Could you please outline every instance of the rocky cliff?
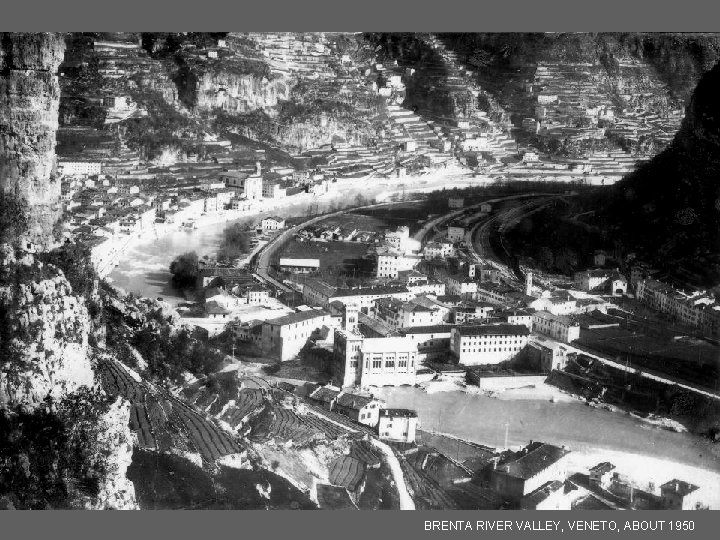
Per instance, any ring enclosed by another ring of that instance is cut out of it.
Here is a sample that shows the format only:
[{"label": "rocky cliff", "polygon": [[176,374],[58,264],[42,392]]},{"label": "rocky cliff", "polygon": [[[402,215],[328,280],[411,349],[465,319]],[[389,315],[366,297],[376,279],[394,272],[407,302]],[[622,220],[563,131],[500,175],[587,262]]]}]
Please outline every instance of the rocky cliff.
[{"label": "rocky cliff", "polygon": [[55,267],[38,262],[29,254],[16,260],[11,247],[4,245],[0,257],[3,273],[0,280],[0,308],[2,312],[2,364],[0,372],[0,403],[7,405],[26,404],[34,407],[48,397],[61,398],[84,386],[91,387],[94,383],[94,374],[88,352],[88,338],[90,330],[90,318],[83,298],[73,294],[72,288],[62,272]]},{"label": "rocky cliff", "polygon": [[717,95],[720,90],[720,64],[716,66],[701,79],[690,100],[682,126],[668,149],[614,187],[604,213],[606,220],[614,224],[630,246],[638,248],[657,258],[662,267],[667,268],[678,278],[701,284],[716,284],[720,279],[720,212],[720,117]]},{"label": "rocky cliff", "polygon": [[275,78],[269,80],[263,76],[251,74],[241,74],[220,70],[205,72],[198,77],[196,92],[196,106],[198,110],[205,112],[220,109],[229,113],[246,113],[258,109],[265,109],[276,107],[280,101],[289,99],[290,93],[290,84],[282,78]]},{"label": "rocky cliff", "polygon": [[63,58],[64,46],[63,36],[54,33],[3,33],[0,37],[0,187],[2,191],[11,193],[30,204],[28,235],[40,244],[46,245],[50,242],[52,229],[60,214],[59,200],[60,184],[54,174],[56,132],[58,125],[59,88],[57,70]]}]

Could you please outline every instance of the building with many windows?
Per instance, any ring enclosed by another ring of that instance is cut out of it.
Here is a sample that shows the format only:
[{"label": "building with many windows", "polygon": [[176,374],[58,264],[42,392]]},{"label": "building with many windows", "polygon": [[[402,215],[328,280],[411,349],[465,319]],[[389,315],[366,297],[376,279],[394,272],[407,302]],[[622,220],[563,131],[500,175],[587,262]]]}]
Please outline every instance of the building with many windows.
[{"label": "building with many windows", "polygon": [[323,310],[310,310],[290,314],[276,319],[265,321],[262,328],[262,344],[264,349],[281,361],[285,361],[295,358],[311,338],[320,336],[323,328],[330,328],[332,324],[330,314]]},{"label": "building with many windows", "polygon": [[342,386],[360,386],[358,387],[412,385],[416,384],[417,354],[417,346],[412,340],[406,337],[399,337],[393,336],[368,338],[356,331],[336,330],[334,345],[334,353],[336,360],[336,377]]},{"label": "building with many windows", "polygon": [[541,333],[568,344],[580,338],[580,324],[572,318],[565,315],[556,315],[547,311],[538,311],[533,314],[533,322],[532,327],[535,332]]},{"label": "building with many windows", "polygon": [[496,364],[513,359],[528,344],[529,329],[524,325],[497,324],[497,325],[460,326],[452,328],[450,344],[453,355],[458,359],[459,363],[468,366],[477,365]]}]

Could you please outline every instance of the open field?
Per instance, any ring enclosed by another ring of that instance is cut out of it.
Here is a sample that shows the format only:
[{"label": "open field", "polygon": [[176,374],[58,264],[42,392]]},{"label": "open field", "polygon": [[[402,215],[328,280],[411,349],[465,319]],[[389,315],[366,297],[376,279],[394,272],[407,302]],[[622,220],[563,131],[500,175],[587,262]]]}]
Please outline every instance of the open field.
[{"label": "open field", "polygon": [[301,241],[297,239],[292,239],[274,253],[274,264],[278,264],[280,256],[290,258],[308,258],[319,259],[321,271],[325,270],[336,274],[338,270],[351,273],[355,270],[358,274],[364,271],[367,272],[372,270],[372,263],[362,264],[361,260],[366,254],[368,250],[368,244],[357,242],[331,241],[327,242]]}]

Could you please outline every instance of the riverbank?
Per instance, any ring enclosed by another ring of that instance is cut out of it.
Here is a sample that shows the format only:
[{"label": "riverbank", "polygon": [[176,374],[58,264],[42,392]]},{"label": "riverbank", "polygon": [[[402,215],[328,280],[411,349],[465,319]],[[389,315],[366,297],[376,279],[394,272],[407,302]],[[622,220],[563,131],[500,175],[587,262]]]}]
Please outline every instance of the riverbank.
[{"label": "riverbank", "polygon": [[173,306],[184,300],[169,285],[169,264],[178,254],[196,250],[199,256],[217,254],[224,230],[229,224],[249,220],[256,220],[264,214],[272,213],[284,218],[306,216],[308,207],[312,205],[315,213],[325,212],[333,205],[350,205],[359,194],[366,200],[386,201],[397,194],[424,193],[445,189],[483,185],[466,169],[458,167],[448,167],[428,174],[397,179],[373,178],[339,179],[332,191],[321,195],[302,194],[291,197],[258,201],[250,210],[225,211],[199,216],[195,220],[195,229],[183,229],[180,223],[165,224],[159,223],[131,238],[125,238],[112,263],[102,275],[120,289],[151,298],[162,297]]}]

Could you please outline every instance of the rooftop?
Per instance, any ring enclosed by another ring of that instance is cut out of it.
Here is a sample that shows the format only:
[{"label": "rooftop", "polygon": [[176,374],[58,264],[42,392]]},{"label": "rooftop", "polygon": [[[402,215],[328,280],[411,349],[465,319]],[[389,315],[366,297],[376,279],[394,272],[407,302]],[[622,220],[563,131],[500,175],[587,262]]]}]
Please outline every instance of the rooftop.
[{"label": "rooftop", "polygon": [[531,479],[541,472],[557,462],[570,452],[568,449],[541,442],[531,442],[531,443],[505,461],[498,464],[497,471],[498,472],[517,478],[525,480]]},{"label": "rooftop", "polygon": [[604,474],[613,470],[617,467],[609,462],[603,462],[596,465],[589,469],[589,473],[600,474]]},{"label": "rooftop", "polygon": [[460,326],[456,327],[456,331],[462,336],[500,335],[519,335],[524,336],[530,333],[529,329],[524,325],[498,324],[494,325],[478,325]]},{"label": "rooftop", "polygon": [[350,393],[341,393],[337,399],[336,404],[342,407],[359,410],[366,406],[372,402],[377,400],[371,396],[366,396]]},{"label": "rooftop", "polygon": [[328,403],[335,399],[340,393],[340,389],[332,387],[326,386],[324,387],[319,387],[309,395],[310,398],[321,402]]},{"label": "rooftop", "polygon": [[408,409],[380,409],[380,417],[403,418],[417,418],[417,414],[416,411]]},{"label": "rooftop", "polygon": [[456,326],[445,324],[440,325],[418,326],[401,328],[397,331],[402,335],[417,334],[423,334],[448,333]]},{"label": "rooftop", "polygon": [[298,312],[274,319],[266,321],[266,323],[276,326],[281,326],[310,320],[330,315],[326,311],[318,309],[310,309],[312,310]]},{"label": "rooftop", "polygon": [[660,486],[661,492],[669,490],[676,492],[683,496],[687,495],[699,489],[699,486],[682,481],[678,479],[674,479],[665,483]]},{"label": "rooftop", "polygon": [[534,509],[551,495],[564,488],[564,482],[554,480],[556,481],[549,481],[524,497],[521,501],[521,508],[526,509]]}]

